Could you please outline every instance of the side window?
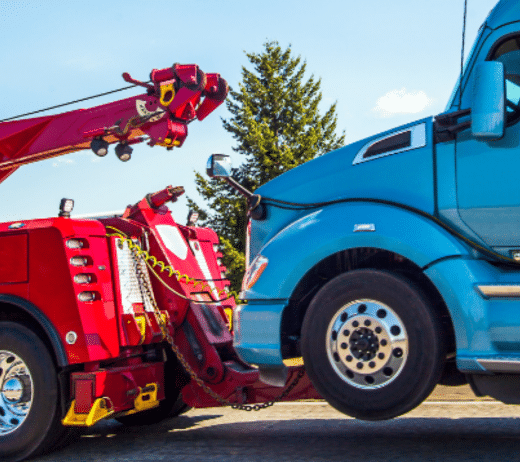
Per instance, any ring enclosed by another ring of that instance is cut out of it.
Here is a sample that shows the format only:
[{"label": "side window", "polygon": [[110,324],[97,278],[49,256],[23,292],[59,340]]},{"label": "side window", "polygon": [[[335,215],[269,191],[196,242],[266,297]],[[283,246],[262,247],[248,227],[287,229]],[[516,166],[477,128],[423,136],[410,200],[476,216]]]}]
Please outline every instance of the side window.
[{"label": "side window", "polygon": [[516,123],[520,118],[520,36],[510,37],[495,47],[490,59],[504,63],[506,80],[507,116],[508,124]]}]

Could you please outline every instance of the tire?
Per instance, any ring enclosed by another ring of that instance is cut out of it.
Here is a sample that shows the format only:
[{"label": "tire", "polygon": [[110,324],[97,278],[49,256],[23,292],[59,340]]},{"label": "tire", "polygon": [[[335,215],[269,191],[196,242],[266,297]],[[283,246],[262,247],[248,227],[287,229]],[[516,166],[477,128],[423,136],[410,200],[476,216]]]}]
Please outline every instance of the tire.
[{"label": "tire", "polygon": [[380,420],[393,418],[409,411],[421,403],[431,392],[440,378],[444,367],[445,349],[439,322],[429,305],[428,300],[414,284],[403,277],[386,271],[370,270],[357,270],[337,276],[320,289],[311,302],[302,324],[302,352],[307,373],[318,392],[336,409],[355,418],[366,420]]},{"label": "tire", "polygon": [[168,417],[171,418],[176,417],[185,413],[192,409],[189,405],[185,403],[183,399],[181,394],[180,393],[176,401],[170,410]]},{"label": "tire", "polygon": [[13,322],[0,322],[0,461],[18,461],[45,451],[57,443],[57,439],[63,435],[61,417],[59,390],[55,365],[47,348],[40,338],[32,331],[24,326]]}]

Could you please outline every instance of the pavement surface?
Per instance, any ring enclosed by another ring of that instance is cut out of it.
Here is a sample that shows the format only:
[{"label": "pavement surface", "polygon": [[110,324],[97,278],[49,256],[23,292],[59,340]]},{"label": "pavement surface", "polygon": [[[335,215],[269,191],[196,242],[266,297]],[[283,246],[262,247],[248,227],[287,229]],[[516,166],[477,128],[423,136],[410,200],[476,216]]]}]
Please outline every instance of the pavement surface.
[{"label": "pavement surface", "polygon": [[90,428],[80,430],[63,449],[32,460],[41,462],[82,461],[246,461],[250,462],[263,461],[411,461],[439,460],[460,462],[478,460],[501,461],[518,460],[520,451],[520,407],[503,405],[489,398],[476,399],[468,387],[439,387],[424,404],[400,418],[381,422],[362,422],[345,416],[321,401],[307,401],[295,403],[281,403],[263,411],[242,412],[226,408],[192,410],[182,416],[164,421],[157,425],[138,427],[125,427],[115,421],[101,422]]}]

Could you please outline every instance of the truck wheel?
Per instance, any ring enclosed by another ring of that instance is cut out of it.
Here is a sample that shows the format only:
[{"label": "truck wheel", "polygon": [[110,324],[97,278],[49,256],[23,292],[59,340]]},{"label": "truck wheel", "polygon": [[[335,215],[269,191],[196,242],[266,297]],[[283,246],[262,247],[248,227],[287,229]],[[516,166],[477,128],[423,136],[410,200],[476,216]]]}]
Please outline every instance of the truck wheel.
[{"label": "truck wheel", "polygon": [[302,328],[302,350],[306,371],[317,390],[333,407],[346,414],[363,420],[379,420],[392,418],[409,411],[421,403],[431,392],[442,374],[445,355],[445,349],[438,320],[429,306],[428,300],[414,284],[403,277],[385,271],[369,270],[357,270],[337,276],[327,283],[314,297],[305,316]]},{"label": "truck wheel", "polygon": [[11,322],[0,322],[0,460],[5,461],[17,461],[46,450],[56,442],[56,435],[61,435],[61,427],[59,401],[59,392],[55,365],[45,345],[33,331],[19,324]]}]

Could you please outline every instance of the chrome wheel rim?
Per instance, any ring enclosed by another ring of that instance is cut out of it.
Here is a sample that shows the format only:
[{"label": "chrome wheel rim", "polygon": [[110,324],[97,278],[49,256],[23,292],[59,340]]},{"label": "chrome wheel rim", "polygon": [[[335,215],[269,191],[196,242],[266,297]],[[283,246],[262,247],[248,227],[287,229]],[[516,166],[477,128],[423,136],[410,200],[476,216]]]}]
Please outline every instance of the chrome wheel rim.
[{"label": "chrome wheel rim", "polygon": [[404,324],[398,315],[389,306],[374,300],[364,299],[354,301],[340,308],[333,317],[327,329],[326,343],[328,360],[340,378],[353,387],[364,389],[376,389],[387,385],[398,376],[405,364],[408,357],[408,337]]},{"label": "chrome wheel rim", "polygon": [[14,353],[4,350],[0,350],[0,435],[6,435],[18,429],[24,422],[30,410],[33,400],[34,391],[33,388],[33,381],[29,370],[24,360]]}]

